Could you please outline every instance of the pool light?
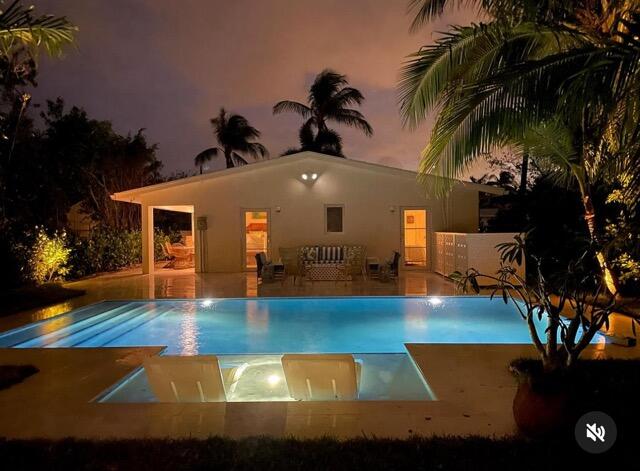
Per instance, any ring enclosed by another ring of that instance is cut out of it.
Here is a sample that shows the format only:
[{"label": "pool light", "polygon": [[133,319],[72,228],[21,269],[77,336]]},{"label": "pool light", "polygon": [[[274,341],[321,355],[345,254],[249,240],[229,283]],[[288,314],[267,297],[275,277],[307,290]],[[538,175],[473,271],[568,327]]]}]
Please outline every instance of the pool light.
[{"label": "pool light", "polygon": [[209,307],[213,304],[213,300],[211,299],[206,299],[202,301],[201,306],[207,308],[205,307]]},{"label": "pool light", "polygon": [[441,305],[443,301],[440,298],[436,297],[432,297],[428,299],[428,302],[433,306],[437,306]]},{"label": "pool light", "polygon": [[275,374],[272,374],[268,376],[267,381],[268,382],[270,386],[274,386],[278,384],[280,382],[281,378],[279,375]]}]

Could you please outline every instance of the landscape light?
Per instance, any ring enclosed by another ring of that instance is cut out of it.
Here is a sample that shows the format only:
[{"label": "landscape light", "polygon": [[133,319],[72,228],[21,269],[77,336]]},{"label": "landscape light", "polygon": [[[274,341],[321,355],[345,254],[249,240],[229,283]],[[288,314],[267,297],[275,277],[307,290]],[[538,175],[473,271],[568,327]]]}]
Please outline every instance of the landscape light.
[{"label": "landscape light", "polygon": [[312,180],[316,180],[318,176],[317,173],[313,173],[311,176]]},{"label": "landscape light", "polygon": [[303,173],[301,176],[303,180],[306,180],[304,181],[308,180],[309,177],[308,176],[306,173]]}]

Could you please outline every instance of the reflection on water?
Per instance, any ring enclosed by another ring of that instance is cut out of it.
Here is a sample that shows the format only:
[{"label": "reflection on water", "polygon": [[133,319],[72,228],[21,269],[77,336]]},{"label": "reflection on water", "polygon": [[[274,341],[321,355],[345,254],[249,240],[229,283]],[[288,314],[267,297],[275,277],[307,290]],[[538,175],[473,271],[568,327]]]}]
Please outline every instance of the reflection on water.
[{"label": "reflection on water", "polygon": [[[300,381],[295,370],[285,370],[281,361],[282,355],[218,355],[227,402],[270,402],[293,401],[291,385]],[[359,366],[357,370],[357,401],[379,401],[383,400],[402,401],[426,401],[435,399],[413,362],[407,354],[359,354],[352,357]],[[158,402],[148,382],[147,372],[141,368],[137,373],[123,381],[99,401],[113,403],[139,403]],[[176,378],[174,387],[179,388],[184,378]],[[205,379],[192,378],[193,382],[205,383]],[[328,384],[332,384],[331,378],[327,375],[326,380]],[[331,375],[331,367],[326,367],[327,374]],[[305,383],[311,388],[313,381]],[[339,387],[333,380],[333,388]]]},{"label": "reflection on water", "polygon": [[199,329],[196,321],[197,309],[197,305],[193,303],[188,303],[182,311],[183,315],[181,321],[181,327],[179,339],[181,354],[191,356],[198,355],[198,351],[199,345],[198,341],[199,335]]},{"label": "reflection on water", "polygon": [[254,332],[267,332],[269,325],[269,308],[267,304],[254,301],[247,301],[246,306],[246,319],[248,324]]},{"label": "reflection on water", "polygon": [[[39,309],[33,313],[32,317],[32,321],[37,321],[47,319],[71,311],[74,307],[73,303],[70,301],[65,302],[48,307]],[[57,325],[63,327],[71,323],[72,319],[68,318],[60,324]]]}]

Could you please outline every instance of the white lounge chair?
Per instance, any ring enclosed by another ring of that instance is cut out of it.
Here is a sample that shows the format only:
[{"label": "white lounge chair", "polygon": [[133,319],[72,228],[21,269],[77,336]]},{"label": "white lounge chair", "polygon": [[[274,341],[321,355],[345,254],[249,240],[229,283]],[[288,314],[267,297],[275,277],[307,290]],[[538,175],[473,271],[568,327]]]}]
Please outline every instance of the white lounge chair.
[{"label": "white lounge chair", "polygon": [[231,389],[235,386],[243,369],[242,367],[226,369],[221,371],[217,357],[213,355],[206,356],[154,356],[144,359],[144,367],[151,389],[159,402],[177,402],[181,403],[196,402],[226,402],[225,382]]},{"label": "white lounge chair", "polygon": [[282,358],[282,364],[290,395],[295,399],[304,401],[349,400],[357,399],[360,381],[361,365],[354,361],[353,355],[343,354],[285,354]]}]

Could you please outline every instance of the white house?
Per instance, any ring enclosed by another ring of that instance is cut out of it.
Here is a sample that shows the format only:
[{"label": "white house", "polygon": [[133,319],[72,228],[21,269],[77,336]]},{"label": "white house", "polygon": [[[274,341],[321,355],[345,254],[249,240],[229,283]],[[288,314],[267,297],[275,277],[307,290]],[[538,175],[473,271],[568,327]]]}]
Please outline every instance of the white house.
[{"label": "white house", "polygon": [[264,250],[274,259],[278,259],[278,248],[305,245],[337,245],[356,244],[366,246],[367,256],[387,258],[395,249],[402,254],[402,265],[406,268],[415,267],[429,270],[433,268],[435,232],[475,233],[479,230],[478,192],[501,193],[494,187],[457,180],[448,197],[440,199],[428,197],[425,188],[418,183],[415,172],[349,159],[338,158],[311,152],[301,153],[239,167],[112,194],[114,200],[142,205],[143,253],[143,272],[153,272],[153,208],[191,213],[194,231],[196,271],[205,272],[235,272],[254,268],[254,254]]}]

